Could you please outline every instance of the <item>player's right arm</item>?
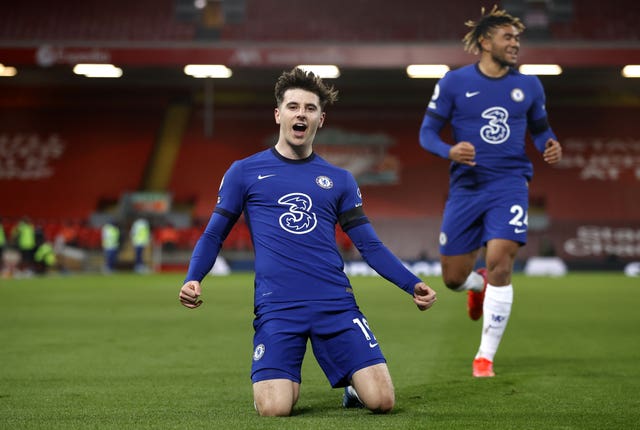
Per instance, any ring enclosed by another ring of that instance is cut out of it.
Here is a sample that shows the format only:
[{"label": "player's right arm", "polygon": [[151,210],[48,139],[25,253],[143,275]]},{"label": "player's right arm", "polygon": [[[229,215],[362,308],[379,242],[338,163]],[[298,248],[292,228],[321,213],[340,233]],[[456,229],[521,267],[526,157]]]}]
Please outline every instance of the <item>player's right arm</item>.
[{"label": "player's right arm", "polygon": [[179,294],[179,299],[182,305],[186,307],[191,309],[199,307],[203,302],[199,298],[201,294],[201,287],[200,282],[196,281],[187,281],[182,287]]},{"label": "player's right arm", "polygon": [[442,129],[449,120],[454,105],[453,101],[454,97],[453,92],[448,89],[456,86],[454,76],[448,73],[437,83],[422,122],[419,134],[419,140],[421,147],[437,156],[462,164],[473,166],[475,165],[475,147],[469,142],[459,142],[453,145],[448,144],[442,140],[441,135]]},{"label": "player's right arm", "polygon": [[191,257],[185,281],[195,280],[199,282],[203,279],[213,266],[221,248],[222,244],[238,218],[238,215],[222,215],[216,210],[212,215],[208,224],[205,230],[197,242]]},{"label": "player's right arm", "polygon": [[226,216],[214,211],[204,232],[197,242],[191,257],[186,277],[185,282],[180,291],[179,298],[181,303],[186,307],[193,308],[200,306],[202,302],[199,298],[201,291],[200,283],[211,270],[216,260],[224,240],[237,220],[238,216]]},{"label": "player's right arm", "polygon": [[452,145],[445,143],[440,137],[440,131],[446,122],[427,112],[424,117],[419,136],[421,146],[428,151],[443,158],[462,164],[472,166],[476,166],[475,157],[475,148],[473,144],[466,141],[462,141]]},{"label": "player's right arm", "polygon": [[199,298],[201,291],[200,283],[211,270],[216,260],[224,241],[240,216],[243,198],[241,169],[238,163],[234,163],[224,176],[218,192],[218,202],[203,233],[195,245],[190,261],[185,281],[180,290],[179,297],[181,303],[186,307],[193,308],[200,306],[202,302]]}]

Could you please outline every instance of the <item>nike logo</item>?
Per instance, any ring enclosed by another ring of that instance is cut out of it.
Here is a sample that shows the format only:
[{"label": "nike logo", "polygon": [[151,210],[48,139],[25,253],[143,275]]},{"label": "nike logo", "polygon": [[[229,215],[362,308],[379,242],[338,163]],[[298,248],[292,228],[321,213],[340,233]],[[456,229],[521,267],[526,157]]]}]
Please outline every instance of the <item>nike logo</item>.
[{"label": "nike logo", "polygon": [[470,98],[475,96],[479,94],[481,92],[479,91],[471,92],[467,91],[465,94],[465,97]]},{"label": "nike logo", "polygon": [[369,346],[370,348],[374,348],[374,347],[378,346],[378,345],[377,341],[376,343],[373,343],[369,342]]},{"label": "nike logo", "polygon": [[496,329],[500,327],[496,326],[489,325],[484,331],[485,334],[489,332],[490,329]]},{"label": "nike logo", "polygon": [[275,174],[269,174],[267,175],[258,175],[258,180],[260,180],[270,177],[275,176]]},{"label": "nike logo", "polygon": [[518,234],[526,232],[526,229],[522,229],[516,228],[515,227],[514,231],[517,235]]}]

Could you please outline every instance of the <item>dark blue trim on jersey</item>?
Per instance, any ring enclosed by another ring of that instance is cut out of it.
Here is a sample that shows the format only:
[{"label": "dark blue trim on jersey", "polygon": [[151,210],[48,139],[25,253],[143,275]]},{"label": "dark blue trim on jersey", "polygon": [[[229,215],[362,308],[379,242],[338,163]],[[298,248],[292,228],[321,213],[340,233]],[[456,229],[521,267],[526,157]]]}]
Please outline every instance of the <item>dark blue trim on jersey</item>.
[{"label": "dark blue trim on jersey", "polygon": [[271,150],[274,156],[275,156],[282,161],[285,162],[293,164],[301,164],[313,161],[316,157],[315,153],[312,152],[307,158],[303,159],[290,159],[285,157],[278,152],[275,148],[276,147],[272,147]]},{"label": "dark blue trim on jersey", "polygon": [[442,122],[444,124],[447,120],[448,119],[440,115],[435,112],[427,110],[425,114],[426,115],[431,117],[437,120]]},{"label": "dark blue trim on jersey", "polygon": [[363,217],[363,218],[356,219],[342,226],[343,231],[347,232],[349,230],[360,225],[369,223],[369,219],[367,217]]},{"label": "dark blue trim on jersey", "polygon": [[362,207],[356,207],[339,215],[339,223],[343,231],[347,232],[346,231],[356,226],[369,222],[368,218],[365,216],[364,211]]},{"label": "dark blue trim on jersey", "polygon": [[204,232],[196,244],[190,262],[185,281],[195,280],[201,282],[204,278],[211,270],[220,251],[223,242],[239,217],[216,207]]},{"label": "dark blue trim on jersey", "polygon": [[534,144],[539,151],[543,153],[546,148],[546,144],[549,139],[557,140],[556,136],[549,125],[547,117],[544,117],[540,119],[529,123],[528,126],[533,139],[532,139]]},{"label": "dark blue trim on jersey", "polygon": [[536,135],[532,135],[534,144],[539,151],[543,153],[546,148],[546,144],[549,139],[558,140],[551,128],[548,129],[541,133]]},{"label": "dark blue trim on jersey", "polygon": [[214,213],[217,213],[221,215],[234,220],[234,222],[236,221],[239,216],[239,214],[235,214],[222,208],[220,208],[216,207],[215,209],[214,207]]},{"label": "dark blue trim on jersey", "polygon": [[537,120],[531,121],[529,121],[528,126],[529,129],[532,135],[536,135],[545,131],[550,127],[547,117],[544,117]]},{"label": "dark blue trim on jersey", "polygon": [[370,223],[365,223],[350,229],[347,233],[350,238],[366,262],[370,266],[380,275],[413,296],[415,287],[421,280],[405,267],[403,263],[381,242]]}]

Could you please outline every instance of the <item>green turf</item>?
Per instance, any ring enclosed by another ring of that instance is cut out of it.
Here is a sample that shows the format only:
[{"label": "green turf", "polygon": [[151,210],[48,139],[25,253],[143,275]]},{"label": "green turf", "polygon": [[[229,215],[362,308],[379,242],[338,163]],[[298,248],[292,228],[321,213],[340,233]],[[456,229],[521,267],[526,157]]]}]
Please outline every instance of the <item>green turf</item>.
[{"label": "green turf", "polygon": [[425,313],[418,312],[404,292],[378,278],[358,277],[353,280],[357,298],[386,355],[396,388],[397,406],[392,414],[377,417],[363,410],[343,410],[340,406],[342,391],[330,388],[309,350],[304,366],[300,401],[290,418],[259,418],[253,409],[249,375],[252,329],[252,276],[243,274],[206,280],[203,306],[197,310],[186,310],[176,302],[182,275],[115,275],[110,277],[82,275],[0,281],[0,429],[386,429],[627,429],[640,427],[640,280],[619,275],[587,273],[558,278],[515,277],[515,302],[512,317],[495,364],[496,378],[479,380],[470,377],[470,365],[480,338],[480,322],[469,321],[465,313],[465,296],[446,290],[438,278],[428,279],[440,295],[436,307]]}]

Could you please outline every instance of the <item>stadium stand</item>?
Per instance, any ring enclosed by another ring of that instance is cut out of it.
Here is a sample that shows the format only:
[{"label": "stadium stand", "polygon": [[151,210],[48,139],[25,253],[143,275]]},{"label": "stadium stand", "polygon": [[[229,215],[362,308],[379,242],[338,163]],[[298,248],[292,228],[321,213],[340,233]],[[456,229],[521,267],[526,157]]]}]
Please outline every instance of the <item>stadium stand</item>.
[{"label": "stadium stand", "polygon": [[2,110],[0,117],[1,177],[0,200],[11,203],[3,206],[3,215],[16,217],[26,214],[36,217],[46,217],[62,219],[86,219],[97,209],[100,202],[117,203],[123,191],[138,189],[161,119],[162,107],[143,106],[135,103],[118,106],[103,105],[94,100],[79,100],[73,106],[67,93],[66,106],[50,106],[51,101],[41,96],[34,90],[33,105]]},{"label": "stadium stand", "polygon": [[[398,2],[383,0],[351,0],[349,8],[340,0],[305,3],[291,3],[283,8],[280,0],[246,0],[239,17],[224,26],[224,20],[213,25],[222,25],[215,34],[222,41],[307,41],[378,42],[457,41],[463,36],[464,28],[450,24],[464,22],[473,13],[479,13],[481,5],[490,8],[496,1],[467,2],[455,1],[434,3],[421,0],[405,0]],[[184,2],[173,0],[111,0],[105,13],[106,3],[101,1],[71,0],[60,2],[35,0],[28,2],[13,2],[10,7],[3,10],[3,24],[0,28],[0,40],[53,42],[76,41],[125,42],[129,41],[176,42],[188,42],[198,38],[198,28],[206,24],[194,11],[191,19],[178,19],[177,5]],[[593,0],[570,1],[573,19],[550,23],[550,32],[554,40],[570,41],[617,40],[638,40],[637,16],[630,12],[636,9],[635,0],[619,0],[611,3]],[[303,26],[299,25],[299,16],[313,16],[313,20]]]},{"label": "stadium stand", "polygon": [[9,40],[16,41],[25,40],[51,43],[63,41],[168,41],[193,40],[196,28],[190,23],[185,23],[174,20],[174,0],[137,0],[133,2],[126,0],[112,0],[107,4],[101,1],[67,0],[63,2],[54,2],[37,0],[29,3],[13,1],[10,8],[4,8],[2,23],[0,27],[0,40]]},{"label": "stadium stand", "polygon": [[[26,213],[39,222],[48,237],[56,235],[68,220],[76,226],[75,240],[80,246],[99,249],[99,230],[87,223],[94,212],[113,210],[123,193],[144,189],[147,171],[173,95],[190,103],[189,119],[176,151],[173,168],[162,172],[175,206],[188,213],[192,224],[177,229],[176,247],[188,250],[194,245],[213,208],[220,178],[232,162],[269,145],[276,130],[270,112],[274,106],[253,94],[255,88],[228,87],[216,95],[211,136],[202,128],[206,120],[200,87],[175,80],[159,85],[142,82],[110,87],[108,83],[73,86],[66,82],[58,85],[28,77],[18,85],[0,80],[0,214],[9,224]],[[639,227],[640,152],[638,148],[637,85],[631,92],[606,79],[565,81],[565,89],[547,79],[550,119],[565,148],[566,162],[554,169],[543,164],[535,151],[531,153],[537,173],[531,187],[534,210],[552,226],[549,231],[533,231],[526,252],[535,254],[543,247],[546,233],[569,238],[583,224]],[[417,134],[424,108],[435,81],[428,80],[410,87],[373,79],[343,88],[341,80],[336,84],[346,96],[329,115],[326,125],[355,133],[383,133],[393,144],[385,151],[396,167],[397,180],[383,184],[367,183],[362,185],[367,213],[384,239],[404,257],[435,256],[439,218],[446,198],[447,163],[424,152],[417,144]],[[247,1],[241,20],[220,26],[217,36],[221,44],[262,42],[387,44],[393,42],[459,44],[465,28],[458,25],[489,2],[446,2],[436,5],[422,1],[353,0],[348,8],[339,0],[281,6],[280,0]],[[109,1],[107,14],[104,2],[72,0],[61,2],[38,0],[30,2],[14,2],[3,13],[0,29],[0,63],[4,48],[64,42],[74,46],[201,46],[201,21],[177,18],[175,0]],[[572,2],[573,19],[550,23],[550,40],[627,46],[640,41],[636,1],[626,0],[606,3],[586,0]],[[241,220],[224,245],[231,250],[251,249],[247,225]],[[299,26],[299,14],[315,16],[311,25]],[[349,240],[339,233],[337,239],[346,253],[350,250]],[[420,99],[403,97],[396,92],[420,92]],[[61,69],[45,69],[53,75]],[[416,231],[424,232],[418,241]]]}]

